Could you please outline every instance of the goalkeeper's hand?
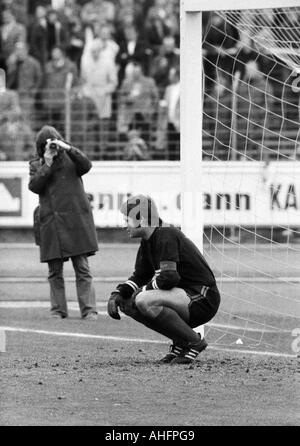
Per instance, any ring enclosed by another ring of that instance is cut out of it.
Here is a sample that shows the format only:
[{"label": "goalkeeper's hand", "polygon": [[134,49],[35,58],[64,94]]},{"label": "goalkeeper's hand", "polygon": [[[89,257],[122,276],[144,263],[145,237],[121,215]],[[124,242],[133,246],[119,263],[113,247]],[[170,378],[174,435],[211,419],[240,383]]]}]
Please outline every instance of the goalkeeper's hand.
[{"label": "goalkeeper's hand", "polygon": [[121,302],[122,298],[119,292],[113,292],[110,297],[108,301],[107,307],[107,311],[110,317],[111,317],[114,319],[119,320],[121,319],[120,315],[118,311],[119,306]]}]

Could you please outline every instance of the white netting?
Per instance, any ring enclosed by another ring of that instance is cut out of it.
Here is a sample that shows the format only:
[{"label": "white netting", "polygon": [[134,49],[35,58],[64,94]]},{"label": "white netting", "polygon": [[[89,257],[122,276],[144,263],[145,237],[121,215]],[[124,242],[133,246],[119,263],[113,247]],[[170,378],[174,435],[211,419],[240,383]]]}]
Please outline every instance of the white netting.
[{"label": "white netting", "polygon": [[[209,209],[212,223],[206,221],[205,226],[211,228],[205,231],[205,254],[218,276],[223,298],[222,305],[217,317],[208,327],[217,344],[228,345],[240,344],[274,352],[291,353],[292,330],[299,325],[300,255],[298,242],[300,233],[300,180],[299,176],[300,142],[299,124],[300,72],[300,8],[290,8],[217,12],[203,15],[204,110],[203,117],[203,151],[204,167],[208,172],[205,188],[205,209]],[[206,167],[205,161],[215,161],[214,167]]]},{"label": "white netting", "polygon": [[300,7],[298,8],[289,8],[274,9],[250,10],[239,13],[235,12],[231,13],[223,14],[223,18],[233,25],[238,26],[240,33],[252,39],[261,51],[273,55],[292,68],[299,71],[300,63],[299,38],[299,21]]}]

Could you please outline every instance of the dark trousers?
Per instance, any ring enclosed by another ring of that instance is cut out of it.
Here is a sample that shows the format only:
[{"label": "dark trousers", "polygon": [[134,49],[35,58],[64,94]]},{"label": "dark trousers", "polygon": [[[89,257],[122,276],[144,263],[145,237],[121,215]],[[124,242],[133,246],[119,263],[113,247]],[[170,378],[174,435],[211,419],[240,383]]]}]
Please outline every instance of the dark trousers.
[{"label": "dark trousers", "polygon": [[[73,266],[75,272],[77,295],[81,316],[84,317],[89,313],[96,312],[96,301],[95,292],[89,267],[88,260],[86,255],[79,255],[71,258]],[[67,303],[66,299],[64,278],[63,275],[63,265],[64,263],[62,259],[55,259],[48,262],[48,266],[49,272],[48,279],[50,287],[51,314],[59,314],[65,317],[68,315]]]},{"label": "dark trousers", "polygon": [[180,158],[180,134],[172,123],[169,122],[168,125],[167,130],[168,150],[168,156],[169,160],[179,160]]},{"label": "dark trousers", "polygon": [[138,112],[134,114],[134,117],[132,121],[129,126],[129,130],[134,129],[140,130],[141,134],[141,136],[147,144],[149,144],[151,139],[151,127],[150,123],[146,120],[142,114]]}]

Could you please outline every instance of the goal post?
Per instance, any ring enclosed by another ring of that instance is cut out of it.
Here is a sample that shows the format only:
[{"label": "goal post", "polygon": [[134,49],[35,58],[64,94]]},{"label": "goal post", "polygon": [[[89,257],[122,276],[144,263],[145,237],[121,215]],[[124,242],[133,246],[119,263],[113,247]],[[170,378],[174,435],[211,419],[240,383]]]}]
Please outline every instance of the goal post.
[{"label": "goal post", "polygon": [[201,0],[182,0],[182,7],[184,12],[189,13],[195,13],[209,11],[231,11],[238,10],[263,9],[267,9],[271,8],[274,9],[284,7],[298,7],[300,3],[296,0],[266,0],[262,3],[261,1],[257,0],[226,0],[225,2],[222,0],[212,0],[209,2],[204,2]]},{"label": "goal post", "polygon": [[199,50],[199,43],[201,49],[202,33],[202,15],[200,11],[190,12],[186,0],[182,0],[181,7],[180,77],[181,89],[180,106],[181,126],[180,130],[181,136],[180,147],[181,183],[181,210],[182,228],[184,233],[191,238],[201,251],[203,251],[203,212],[201,184],[202,154],[202,119],[203,115],[202,86],[202,54]]}]

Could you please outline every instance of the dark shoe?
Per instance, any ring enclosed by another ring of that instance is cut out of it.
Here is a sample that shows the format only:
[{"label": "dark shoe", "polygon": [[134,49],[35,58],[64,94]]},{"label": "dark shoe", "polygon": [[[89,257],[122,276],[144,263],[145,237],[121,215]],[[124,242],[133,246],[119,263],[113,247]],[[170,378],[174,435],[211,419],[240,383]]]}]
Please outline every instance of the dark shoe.
[{"label": "dark shoe", "polygon": [[90,321],[97,321],[98,319],[98,314],[95,312],[92,312],[88,313],[85,317],[84,315],[83,320]]},{"label": "dark shoe", "polygon": [[190,364],[194,362],[196,358],[202,351],[206,349],[208,345],[204,338],[202,340],[199,334],[199,341],[194,343],[189,343],[187,347],[184,351],[182,355],[174,358],[171,362],[171,364]]},{"label": "dark shoe", "polygon": [[56,313],[51,313],[51,318],[54,319],[62,319],[67,318],[67,315],[61,313],[55,312]]},{"label": "dark shoe", "polygon": [[170,347],[170,351],[162,358],[157,362],[160,363],[170,363],[173,359],[178,357],[184,352],[183,348],[175,344],[172,344]]}]

